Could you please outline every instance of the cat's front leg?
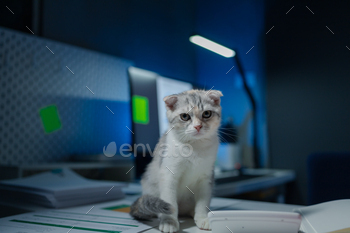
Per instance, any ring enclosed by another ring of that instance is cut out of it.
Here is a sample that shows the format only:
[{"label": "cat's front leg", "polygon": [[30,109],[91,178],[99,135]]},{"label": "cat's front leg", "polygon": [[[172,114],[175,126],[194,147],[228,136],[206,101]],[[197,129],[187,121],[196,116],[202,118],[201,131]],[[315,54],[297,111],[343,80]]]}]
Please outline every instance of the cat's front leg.
[{"label": "cat's front leg", "polygon": [[159,230],[165,233],[174,233],[179,231],[179,223],[177,217],[171,215],[161,214],[159,216],[160,223],[159,228]]},{"label": "cat's front leg", "polygon": [[159,229],[160,231],[168,233],[173,233],[178,231],[179,229],[178,214],[177,193],[178,177],[167,170],[170,174],[166,174],[161,178],[160,187],[160,198],[166,202],[171,204],[173,207],[173,213],[169,215],[167,214],[160,214],[159,217],[160,222]]},{"label": "cat's front leg", "polygon": [[198,227],[203,230],[211,230],[210,226],[209,225],[208,215],[210,202],[211,198],[212,190],[211,180],[209,179],[204,179],[199,182],[197,191],[195,193],[195,201],[194,220],[197,226]]}]

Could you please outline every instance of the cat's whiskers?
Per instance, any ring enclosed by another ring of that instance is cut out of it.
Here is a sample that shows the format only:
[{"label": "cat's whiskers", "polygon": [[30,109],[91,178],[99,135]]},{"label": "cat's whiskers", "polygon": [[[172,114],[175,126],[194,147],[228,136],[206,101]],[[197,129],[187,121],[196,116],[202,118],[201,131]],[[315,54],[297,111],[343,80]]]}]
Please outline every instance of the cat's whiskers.
[{"label": "cat's whiskers", "polygon": [[220,142],[227,143],[228,141],[219,134],[218,135],[218,136],[220,140]]},{"label": "cat's whiskers", "polygon": [[186,130],[185,133],[189,134],[187,133],[194,133],[198,131],[194,129],[193,130],[191,129],[190,130]]},{"label": "cat's whiskers", "polygon": [[221,133],[232,138],[238,138],[238,135],[236,135],[228,133],[222,132],[220,130],[220,134]]},{"label": "cat's whiskers", "polygon": [[190,136],[185,132],[187,131],[182,131],[180,135],[178,136],[182,136],[178,139],[180,141],[178,142],[185,143],[189,141],[189,140],[186,138]]},{"label": "cat's whiskers", "polygon": [[[186,137],[188,135],[184,134],[183,134],[181,138],[178,140],[183,143],[186,142]],[[184,138],[185,140],[183,140]]]},{"label": "cat's whiskers", "polygon": [[236,134],[234,134],[222,131],[220,128],[218,131],[223,134],[233,139],[241,138]]},{"label": "cat's whiskers", "polygon": [[234,130],[238,130],[235,128],[220,128],[217,130],[222,131],[227,131],[232,132]]}]

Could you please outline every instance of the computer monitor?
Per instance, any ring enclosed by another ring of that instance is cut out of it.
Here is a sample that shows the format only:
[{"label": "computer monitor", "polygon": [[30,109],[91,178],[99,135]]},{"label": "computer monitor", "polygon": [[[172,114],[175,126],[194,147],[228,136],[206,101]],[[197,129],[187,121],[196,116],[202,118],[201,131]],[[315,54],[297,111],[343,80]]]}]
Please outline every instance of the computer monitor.
[{"label": "computer monitor", "polygon": [[[166,116],[166,110],[163,98],[169,95],[183,92],[184,91],[190,90],[194,87],[191,83],[177,80],[176,79],[164,77],[154,72],[134,67],[130,67],[129,70],[131,93],[133,128],[134,132],[134,144],[140,144],[149,145],[149,148],[154,149],[160,136],[164,134],[168,128],[168,122]],[[143,148],[140,147],[135,148],[139,151]]]},{"label": "computer monitor", "polygon": [[160,137],[165,133],[168,128],[168,122],[166,116],[166,110],[163,98],[168,95],[174,94],[193,89],[193,85],[191,83],[178,80],[172,78],[164,77],[154,72],[134,67],[130,67],[128,70],[130,81],[131,94],[132,112],[133,138],[134,144],[133,148],[136,155],[137,155],[135,160],[137,171],[137,175],[140,175],[146,165],[151,159],[149,150],[153,151]]},{"label": "computer monitor", "polygon": [[169,95],[170,95],[193,89],[193,85],[190,83],[177,80],[160,76],[158,76],[156,80],[157,88],[157,101],[159,107],[158,110],[159,133],[161,135],[162,135],[167,132],[168,128],[168,120],[166,116],[166,111],[165,104],[163,100],[163,98]]}]

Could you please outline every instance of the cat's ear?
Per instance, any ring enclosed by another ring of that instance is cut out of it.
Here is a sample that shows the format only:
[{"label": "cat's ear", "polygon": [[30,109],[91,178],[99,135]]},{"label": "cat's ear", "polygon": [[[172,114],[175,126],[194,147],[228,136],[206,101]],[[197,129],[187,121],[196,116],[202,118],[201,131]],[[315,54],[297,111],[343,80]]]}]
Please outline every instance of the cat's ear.
[{"label": "cat's ear", "polygon": [[223,95],[221,91],[216,90],[212,90],[208,93],[208,97],[213,100],[216,105],[220,105],[220,97],[224,96]]},{"label": "cat's ear", "polygon": [[176,103],[178,100],[177,96],[175,95],[169,95],[171,96],[167,96],[163,98],[163,100],[165,103],[167,108],[173,111]]}]

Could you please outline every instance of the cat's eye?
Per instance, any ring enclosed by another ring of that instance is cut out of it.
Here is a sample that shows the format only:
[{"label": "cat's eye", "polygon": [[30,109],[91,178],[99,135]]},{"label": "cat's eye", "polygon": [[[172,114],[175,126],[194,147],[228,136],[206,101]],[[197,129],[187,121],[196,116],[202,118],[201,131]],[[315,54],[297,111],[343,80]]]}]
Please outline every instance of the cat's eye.
[{"label": "cat's eye", "polygon": [[212,111],[204,111],[202,115],[203,118],[210,118],[212,115]]},{"label": "cat's eye", "polygon": [[180,113],[180,117],[183,121],[187,121],[191,119],[190,115],[186,113],[182,113],[181,115]]}]

